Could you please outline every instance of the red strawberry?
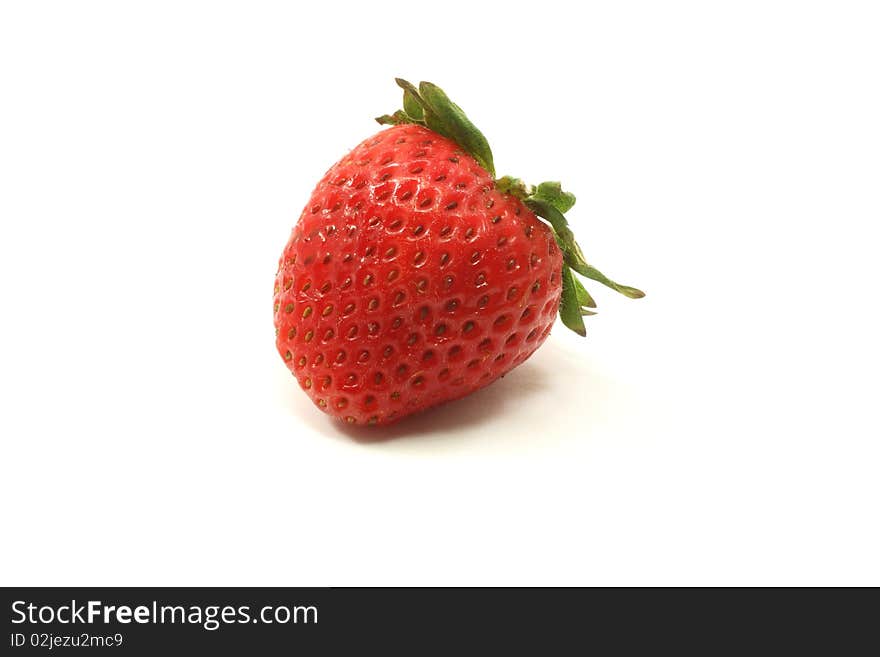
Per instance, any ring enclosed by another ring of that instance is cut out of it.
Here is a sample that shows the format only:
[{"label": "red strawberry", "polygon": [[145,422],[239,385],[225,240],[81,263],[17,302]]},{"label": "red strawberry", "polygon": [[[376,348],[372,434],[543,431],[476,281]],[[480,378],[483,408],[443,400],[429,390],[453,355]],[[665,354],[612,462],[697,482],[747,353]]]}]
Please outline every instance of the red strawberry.
[{"label": "red strawberry", "polygon": [[643,296],[640,291],[613,283],[585,262],[562,215],[575,201],[554,182],[531,189],[514,178],[495,179],[491,152],[485,138],[439,88],[426,82],[416,88],[398,79],[404,90],[404,110],[377,120],[395,125],[367,139],[331,168],[319,182],[294,229],[280,261],[275,286],[275,320],[278,350],[306,393],[324,411],[350,423],[383,424],[470,393],[494,381],[528,358],[547,338],[558,310],[566,324],[583,335],[582,315],[595,305],[573,274],[572,269],[633,297]]}]

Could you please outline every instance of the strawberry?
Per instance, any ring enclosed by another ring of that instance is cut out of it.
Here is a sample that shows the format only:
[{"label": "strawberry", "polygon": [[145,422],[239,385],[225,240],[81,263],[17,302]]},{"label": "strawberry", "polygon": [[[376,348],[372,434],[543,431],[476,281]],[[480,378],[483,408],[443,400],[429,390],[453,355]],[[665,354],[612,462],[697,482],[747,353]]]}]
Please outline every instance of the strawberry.
[{"label": "strawberry", "polygon": [[484,136],[438,86],[422,82],[418,88],[403,80],[396,81],[404,90],[404,109],[376,120],[390,126],[364,141],[326,172],[303,210],[280,259],[275,285],[274,310],[277,349],[301,386],[320,409],[349,423],[384,424],[476,391],[523,363],[548,337],[558,311],[564,324],[584,336],[583,318],[596,304],[573,273],[597,280],[634,299],[644,295],[637,289],[616,284],[586,263],[565,218],[575,199],[555,182],[531,187],[512,177],[496,178],[492,154]]}]

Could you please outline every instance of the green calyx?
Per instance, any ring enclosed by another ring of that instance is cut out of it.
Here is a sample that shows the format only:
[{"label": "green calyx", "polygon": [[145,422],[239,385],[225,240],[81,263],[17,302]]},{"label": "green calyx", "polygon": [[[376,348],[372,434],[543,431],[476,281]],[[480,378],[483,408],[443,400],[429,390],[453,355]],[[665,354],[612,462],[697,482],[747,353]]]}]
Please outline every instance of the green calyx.
[{"label": "green calyx", "polygon": [[392,115],[384,115],[375,119],[381,124],[397,125],[406,123],[422,125],[456,142],[494,177],[495,173],[492,153],[487,140],[456,104],[450,100],[443,90],[430,82],[420,82],[418,89],[406,80],[396,78],[396,82],[403,90],[403,110],[398,110]]},{"label": "green calyx", "polygon": [[545,182],[533,187],[516,178],[508,176],[496,178],[492,153],[485,136],[467,117],[460,107],[450,100],[443,90],[430,82],[421,82],[417,88],[406,80],[397,78],[396,82],[403,90],[403,109],[377,118],[377,122],[384,125],[417,124],[428,128],[454,141],[491,174],[499,192],[517,197],[539,217],[549,225],[563,254],[562,278],[562,295],[559,313],[564,325],[582,336],[586,335],[583,316],[597,314],[592,310],[597,305],[575,274],[598,282],[630,298],[636,299],[646,296],[641,290],[614,282],[586,261],[565,216],[575,203],[575,195],[563,190],[560,182]]}]

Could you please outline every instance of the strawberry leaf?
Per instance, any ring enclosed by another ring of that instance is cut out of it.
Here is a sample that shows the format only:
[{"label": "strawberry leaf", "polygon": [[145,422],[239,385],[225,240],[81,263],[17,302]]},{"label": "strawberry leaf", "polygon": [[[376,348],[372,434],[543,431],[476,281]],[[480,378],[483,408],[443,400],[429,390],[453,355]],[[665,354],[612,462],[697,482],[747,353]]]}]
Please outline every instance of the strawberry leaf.
[{"label": "strawberry leaf", "polygon": [[426,107],[425,120],[428,127],[452,139],[471,155],[494,177],[495,172],[492,152],[487,140],[477,127],[472,123],[458,105],[451,101],[441,88],[429,82],[422,81],[419,85],[419,94]]},{"label": "strawberry leaf", "polygon": [[494,177],[495,173],[493,157],[489,144],[482,132],[471,122],[461,108],[449,99],[443,90],[429,82],[420,82],[418,89],[411,83],[401,78],[395,78],[396,84],[404,90],[403,111],[396,112],[392,115],[384,115],[375,119],[382,125],[407,123],[420,124],[454,141]]},{"label": "strawberry leaf", "polygon": [[417,122],[424,122],[424,110],[418,94],[412,86],[407,83],[408,87],[404,87],[403,102],[403,108],[407,115]]},{"label": "strawberry leaf", "polygon": [[404,91],[403,102],[403,107],[409,116],[418,121],[424,121],[424,103],[420,96],[418,91],[414,85],[406,80],[399,78],[395,78],[396,84]]},{"label": "strawberry leaf", "polygon": [[560,318],[565,326],[573,331],[582,337],[586,335],[586,329],[583,320],[582,311],[578,301],[576,280],[572,271],[568,266],[563,265],[562,270],[562,292],[559,312]]},{"label": "strawberry leaf", "polygon": [[531,196],[525,199],[526,205],[537,215],[545,219],[553,229],[559,246],[562,251],[566,264],[579,273],[583,273],[588,266],[565,217],[555,206],[544,200]]},{"label": "strawberry leaf", "polygon": [[[590,308],[596,308],[595,301],[575,276],[574,272],[601,283],[630,298],[640,298],[645,296],[642,291],[632,287],[618,284],[587,263],[570,227],[560,208],[569,207],[574,204],[574,196],[562,191],[558,183],[543,183],[529,196],[525,198],[525,204],[538,216],[546,220],[550,225],[563,256],[563,295],[560,307],[560,317],[565,325],[580,334],[579,329],[582,324],[582,316],[595,314]],[[577,322],[573,318],[576,310],[578,317]],[[571,292],[566,293],[566,286],[571,287]],[[577,307],[572,309],[573,303]]]},{"label": "strawberry leaf", "polygon": [[396,78],[395,81],[404,91],[403,98],[403,109],[395,111],[392,115],[386,114],[376,118],[377,122],[383,125],[417,124],[425,126],[424,113],[424,103],[420,97],[417,89],[409,82],[400,78]]},{"label": "strawberry leaf", "polygon": [[503,194],[510,194],[522,200],[529,196],[530,191],[528,186],[521,179],[509,176],[504,176],[495,180],[496,189]]},{"label": "strawberry leaf", "polygon": [[566,213],[575,205],[576,199],[573,193],[562,191],[561,183],[557,182],[544,182],[537,185],[531,197],[545,202],[553,206],[561,213]]},{"label": "strawberry leaf", "polygon": [[374,119],[379,123],[383,125],[398,125],[412,123],[414,122],[410,116],[406,112],[399,110],[392,115],[383,115]]},{"label": "strawberry leaf", "polygon": [[586,277],[601,283],[630,298],[641,298],[645,296],[644,292],[635,288],[616,283],[587,263],[578,244],[577,243],[565,217],[555,206],[544,200],[531,196],[524,201],[537,215],[547,220],[553,228],[555,234],[566,264],[574,271]]},{"label": "strawberry leaf", "polygon": [[576,287],[578,302],[580,306],[587,308],[595,308],[597,305],[589,293],[584,287],[580,280],[575,277],[574,279]]},{"label": "strawberry leaf", "polygon": [[601,283],[629,298],[635,299],[644,297],[646,293],[636,288],[618,284],[607,277],[598,270],[590,265],[586,265],[586,268],[582,271],[577,271],[586,277]]}]

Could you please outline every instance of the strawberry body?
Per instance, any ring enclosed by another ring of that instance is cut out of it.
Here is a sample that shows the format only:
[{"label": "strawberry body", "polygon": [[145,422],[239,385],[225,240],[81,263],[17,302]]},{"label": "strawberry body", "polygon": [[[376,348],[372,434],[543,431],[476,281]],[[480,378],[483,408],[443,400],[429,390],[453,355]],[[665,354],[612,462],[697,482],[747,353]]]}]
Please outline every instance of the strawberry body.
[{"label": "strawberry body", "polygon": [[305,392],[320,409],[349,423],[384,424],[484,387],[526,360],[548,336],[560,304],[562,255],[551,230],[517,196],[499,191],[491,175],[456,143],[420,125],[397,125],[368,138],[332,167],[318,184],[292,232],[280,260],[275,285],[274,305],[277,349]]}]

